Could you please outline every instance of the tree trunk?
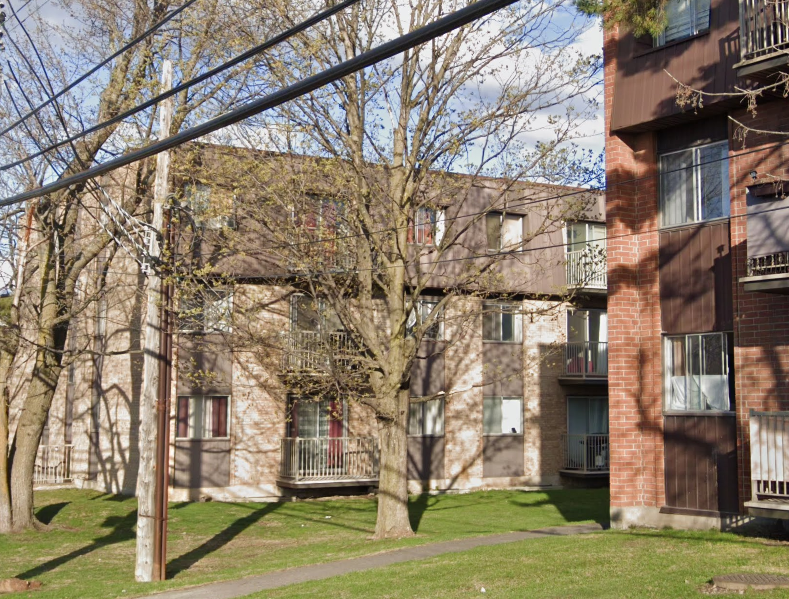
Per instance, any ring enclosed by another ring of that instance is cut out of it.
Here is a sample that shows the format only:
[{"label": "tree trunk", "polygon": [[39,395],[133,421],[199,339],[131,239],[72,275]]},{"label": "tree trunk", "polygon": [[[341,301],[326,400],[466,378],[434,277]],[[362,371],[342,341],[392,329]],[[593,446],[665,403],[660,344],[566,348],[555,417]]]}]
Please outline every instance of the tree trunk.
[{"label": "tree trunk", "polygon": [[9,449],[8,445],[9,435],[9,423],[8,419],[9,413],[7,383],[6,377],[8,372],[6,365],[7,359],[7,353],[3,352],[0,356],[0,469],[0,533],[7,533],[11,531],[12,527],[11,500],[9,482]]},{"label": "tree trunk", "polygon": [[410,524],[408,508],[407,475],[407,423],[410,394],[408,389],[397,391],[396,408],[393,420],[379,420],[379,434],[381,446],[381,456],[378,497],[378,509],[375,535],[375,539],[407,537],[414,534]]}]

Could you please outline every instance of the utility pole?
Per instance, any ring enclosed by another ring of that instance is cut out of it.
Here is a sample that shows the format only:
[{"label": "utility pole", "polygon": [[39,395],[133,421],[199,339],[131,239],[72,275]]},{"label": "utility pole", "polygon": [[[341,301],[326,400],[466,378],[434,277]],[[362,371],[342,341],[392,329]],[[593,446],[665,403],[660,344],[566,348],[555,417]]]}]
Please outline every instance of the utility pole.
[{"label": "utility pole", "polygon": [[[140,454],[137,490],[138,508],[135,576],[139,583],[165,579],[167,501],[169,481],[169,402],[171,351],[169,286],[163,288],[161,265],[162,248],[155,234],[151,238],[150,250],[151,268],[148,274],[147,310],[144,340],[143,389],[141,394],[139,440]],[[168,194],[169,165],[170,159],[169,151],[158,153],[153,203],[153,230],[162,233],[162,241],[165,245],[169,239],[169,222],[165,224],[164,207]],[[160,138],[168,138],[173,112],[173,99],[169,98],[160,103]],[[172,63],[167,59],[163,64],[161,88],[163,92],[172,88]]]}]

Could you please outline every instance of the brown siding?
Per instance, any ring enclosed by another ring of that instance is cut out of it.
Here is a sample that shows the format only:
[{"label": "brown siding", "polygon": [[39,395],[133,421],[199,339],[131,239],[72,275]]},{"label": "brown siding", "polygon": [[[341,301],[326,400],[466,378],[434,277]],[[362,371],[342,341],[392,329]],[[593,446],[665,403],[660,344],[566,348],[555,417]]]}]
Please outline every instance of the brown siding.
[{"label": "brown siding", "polygon": [[729,221],[712,224],[662,231],[659,240],[659,277],[662,330],[666,334],[695,333],[733,330],[732,274],[729,235]]},{"label": "brown siding", "polygon": [[704,510],[736,513],[738,509],[736,444],[735,419],[733,415],[712,415],[686,416],[671,415],[665,417],[664,441],[665,451],[666,504],[670,507],[698,510]]},{"label": "brown siding", "polygon": [[522,435],[507,435],[505,436],[485,436],[483,444],[483,477],[508,477],[523,476],[524,470],[524,439]]},{"label": "brown siding", "polygon": [[424,481],[444,478],[444,462],[445,444],[444,437],[413,436],[408,438],[408,479]]},{"label": "brown siding", "polygon": [[483,380],[484,386],[483,395],[488,396],[502,396],[521,397],[523,393],[523,366],[522,345],[511,343],[496,343],[486,342],[483,346]]},{"label": "brown siding", "polygon": [[[667,73],[693,88],[707,92],[732,92],[737,82],[733,65],[739,61],[739,10],[737,0],[711,0],[710,31],[693,38],[669,44],[660,48],[651,48],[651,40],[642,41],[635,39],[631,32],[622,34],[618,46],[614,101],[610,125],[612,131],[636,129],[639,125],[660,119],[678,120],[683,115],[688,121],[697,118],[694,110],[683,111],[676,103],[676,84]],[[723,98],[704,97],[704,111],[710,114],[726,103]]]},{"label": "brown siding", "polygon": [[229,486],[230,478],[230,439],[203,439],[201,440],[175,440],[175,457],[173,486],[184,488],[217,487]]},{"label": "brown siding", "polygon": [[[178,381],[177,394],[182,395],[201,394],[208,395],[213,394],[230,395],[231,391],[232,371],[232,353],[226,348],[221,335],[208,335],[191,337],[187,335],[180,335],[178,343]],[[208,376],[201,376],[197,373],[207,373]]]},{"label": "brown siding", "polygon": [[410,391],[412,396],[421,397],[435,394],[445,390],[444,342],[424,341],[411,368],[411,384]]}]

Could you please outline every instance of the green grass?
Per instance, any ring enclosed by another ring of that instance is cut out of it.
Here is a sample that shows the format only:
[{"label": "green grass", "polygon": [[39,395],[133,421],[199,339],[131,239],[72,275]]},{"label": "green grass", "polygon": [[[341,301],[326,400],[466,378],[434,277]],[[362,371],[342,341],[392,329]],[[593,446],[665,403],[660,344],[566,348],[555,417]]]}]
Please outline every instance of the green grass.
[{"label": "green grass", "polygon": [[38,516],[52,525],[49,531],[0,536],[0,578],[17,577],[40,580],[45,588],[35,596],[44,599],[131,597],[160,590],[234,578],[308,564],[331,561],[423,543],[572,523],[608,520],[608,490],[580,490],[537,492],[497,491],[453,495],[413,497],[409,506],[416,537],[397,541],[372,541],[376,506],[374,499],[360,498],[284,503],[248,503],[234,504],[204,503],[172,504],[170,510],[168,569],[170,581],[143,585],[133,581],[134,551],[135,499],[67,489],[36,494]]},{"label": "green grass", "polygon": [[[635,530],[631,531],[614,531],[569,537],[551,537],[483,548],[329,579],[251,595],[250,599],[277,598],[390,599],[422,597],[437,598],[481,597],[491,598],[667,598],[704,597],[712,577],[719,574],[742,572],[789,574],[789,544],[714,532],[655,531]],[[749,591],[746,596],[774,599],[789,597],[789,590]]]}]

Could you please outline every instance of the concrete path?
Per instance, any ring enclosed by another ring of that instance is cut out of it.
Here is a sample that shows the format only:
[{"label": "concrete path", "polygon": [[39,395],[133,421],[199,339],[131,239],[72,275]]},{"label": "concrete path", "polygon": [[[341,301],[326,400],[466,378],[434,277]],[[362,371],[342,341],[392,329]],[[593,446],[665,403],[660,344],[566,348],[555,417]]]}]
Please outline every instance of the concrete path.
[{"label": "concrete path", "polygon": [[551,527],[527,532],[517,532],[470,538],[411,547],[355,558],[282,570],[236,580],[226,581],[159,593],[140,599],[234,599],[261,591],[299,583],[324,579],[345,574],[383,567],[403,562],[421,560],[444,554],[467,551],[479,547],[496,545],[551,536],[563,536],[589,533],[603,530],[603,526],[596,524]]}]

